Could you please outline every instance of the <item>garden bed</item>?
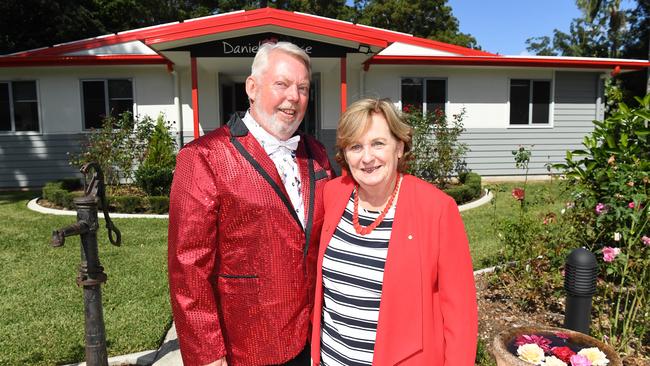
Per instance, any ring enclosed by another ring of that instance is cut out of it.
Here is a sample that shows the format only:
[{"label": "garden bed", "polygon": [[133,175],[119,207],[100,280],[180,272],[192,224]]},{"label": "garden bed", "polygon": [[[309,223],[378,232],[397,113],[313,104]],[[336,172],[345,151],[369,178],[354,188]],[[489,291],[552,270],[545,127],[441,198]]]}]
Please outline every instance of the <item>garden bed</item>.
[{"label": "garden bed", "polygon": [[[500,276],[499,274],[490,272],[477,275],[475,278],[477,290],[478,313],[479,319],[479,341],[489,349],[494,338],[501,332],[515,327],[535,325],[541,325],[557,327],[562,327],[564,322],[565,296],[551,293],[546,294],[542,293],[533,299],[532,303],[522,304],[520,296],[512,288],[509,276]],[[623,366],[650,366],[650,346],[646,345],[636,356],[623,358]],[[494,365],[493,360],[478,364],[482,366]]]}]

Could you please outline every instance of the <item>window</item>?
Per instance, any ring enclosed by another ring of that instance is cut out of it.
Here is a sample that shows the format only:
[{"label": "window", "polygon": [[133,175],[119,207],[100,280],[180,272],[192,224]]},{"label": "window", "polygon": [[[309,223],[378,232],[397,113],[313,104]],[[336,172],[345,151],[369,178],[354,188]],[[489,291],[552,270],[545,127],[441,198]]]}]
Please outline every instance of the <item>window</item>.
[{"label": "window", "polygon": [[109,80],[82,80],[83,116],[85,129],[97,128],[101,128],[103,119],[109,115],[114,116],[118,116],[126,111],[133,112],[133,94],[132,81],[129,79],[113,79]]},{"label": "window", "polygon": [[445,112],[446,94],[446,79],[403,78],[401,82],[401,94],[402,108],[409,106],[413,106],[426,112],[432,112],[438,109]]},{"label": "window", "polygon": [[544,80],[511,79],[510,84],[510,125],[549,125],[551,92],[550,81]]},{"label": "window", "polygon": [[0,82],[0,131],[39,131],[39,124],[38,101],[35,81],[13,81],[11,82]]}]

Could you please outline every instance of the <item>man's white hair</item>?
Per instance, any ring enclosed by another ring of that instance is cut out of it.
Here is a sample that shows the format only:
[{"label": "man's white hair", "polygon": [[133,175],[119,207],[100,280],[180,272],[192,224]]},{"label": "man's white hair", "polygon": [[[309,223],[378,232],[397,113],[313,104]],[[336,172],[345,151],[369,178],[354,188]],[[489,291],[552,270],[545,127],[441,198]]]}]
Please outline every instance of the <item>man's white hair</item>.
[{"label": "man's white hair", "polygon": [[311,69],[310,58],[303,49],[292,43],[281,41],[283,42],[271,43],[265,43],[260,46],[253,61],[251,69],[251,76],[256,79],[267,69],[270,55],[275,52],[282,52],[301,60],[306,66],[309,75],[311,78]]}]

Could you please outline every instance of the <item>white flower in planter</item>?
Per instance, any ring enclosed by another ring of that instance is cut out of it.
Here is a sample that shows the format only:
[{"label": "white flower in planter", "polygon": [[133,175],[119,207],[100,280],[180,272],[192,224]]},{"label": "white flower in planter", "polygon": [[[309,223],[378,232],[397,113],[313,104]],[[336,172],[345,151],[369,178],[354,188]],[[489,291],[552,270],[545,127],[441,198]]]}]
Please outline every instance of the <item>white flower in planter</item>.
[{"label": "white flower in planter", "polygon": [[523,344],[517,348],[517,353],[519,358],[527,362],[537,365],[543,365],[544,356],[544,352],[542,348],[536,344],[532,343],[527,344]]},{"label": "white flower in planter", "polygon": [[589,348],[584,348],[577,353],[587,358],[591,362],[592,366],[606,366],[609,362],[606,356],[606,354],[596,347]]}]

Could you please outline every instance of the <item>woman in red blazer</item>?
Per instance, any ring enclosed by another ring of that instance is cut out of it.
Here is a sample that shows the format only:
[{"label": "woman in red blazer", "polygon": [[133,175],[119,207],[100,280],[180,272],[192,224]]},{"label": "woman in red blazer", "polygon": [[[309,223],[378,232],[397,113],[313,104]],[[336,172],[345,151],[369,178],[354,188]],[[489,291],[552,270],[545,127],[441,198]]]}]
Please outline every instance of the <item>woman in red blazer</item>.
[{"label": "woman in red blazer", "polygon": [[[389,100],[365,99],[352,104],[340,119],[337,131],[337,160],[348,174],[327,183],[324,190],[325,213],[320,242],[312,338],[312,358],[315,365],[392,365],[467,366],[474,365],[477,337],[477,315],[476,294],[467,239],[456,204],[451,198],[427,182],[403,173],[410,155],[411,129],[403,121]],[[367,278],[363,278],[373,263],[381,263],[381,259],[373,257],[382,235],[386,242],[385,263],[374,266]],[[358,288],[360,283],[370,283],[370,292]],[[355,260],[355,247],[361,253],[371,253],[369,258],[361,255]],[[365,296],[373,292],[379,297],[376,302]],[[363,248],[368,242],[372,248]],[[378,305],[373,313],[372,304]]]}]

